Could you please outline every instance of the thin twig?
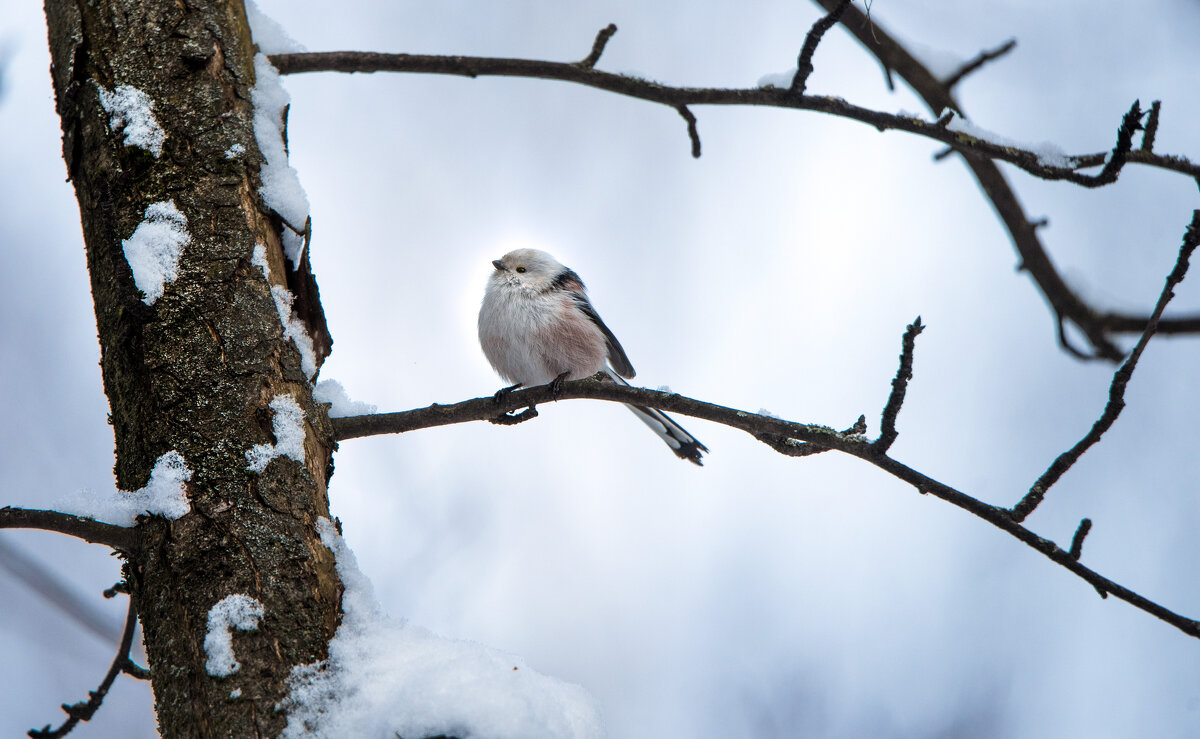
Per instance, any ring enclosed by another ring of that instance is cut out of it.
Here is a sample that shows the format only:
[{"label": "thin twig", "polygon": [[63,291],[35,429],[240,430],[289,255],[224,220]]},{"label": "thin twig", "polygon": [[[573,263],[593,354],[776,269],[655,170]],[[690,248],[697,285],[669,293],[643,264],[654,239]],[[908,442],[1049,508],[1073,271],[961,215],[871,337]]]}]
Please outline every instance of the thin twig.
[{"label": "thin twig", "polygon": [[1072,559],[1077,560],[1081,558],[1083,543],[1092,526],[1092,520],[1084,517],[1081,521],[1072,539],[1071,547],[1069,553]]},{"label": "thin twig", "polygon": [[1049,488],[1061,478],[1089,448],[1098,442],[1103,434],[1114,424],[1125,405],[1124,399],[1125,389],[1140,358],[1151,337],[1156,333],[1160,317],[1174,294],[1173,290],[1182,280],[1186,274],[1190,256],[1200,243],[1200,210],[1196,210],[1185,232],[1180,250],[1173,269],[1166,279],[1154,310],[1134,348],[1121,366],[1114,374],[1109,391],[1109,399],[1102,414],[1085,436],[1069,450],[1060,455],[1040,477],[1022,499],[1011,509],[1014,521],[1021,522],[1040,504]]},{"label": "thin twig", "polygon": [[826,15],[814,23],[808,32],[797,62],[797,70],[791,82],[790,89],[794,94],[801,95],[805,92],[808,78],[814,71],[812,60],[819,42],[825,33],[836,24],[850,4],[851,0],[841,0],[839,4]]},{"label": "thin twig", "polygon": [[1161,108],[1161,101],[1155,99],[1152,103],[1144,130],[1140,150],[1148,153],[1152,153],[1155,139],[1159,122],[1159,116]]},{"label": "thin twig", "polygon": [[102,703],[117,676],[126,670],[127,665],[132,665],[129,656],[137,621],[134,599],[130,597],[124,629],[116,657],[97,690],[89,692],[89,700],[70,705],[64,703],[61,708],[68,714],[68,718],[60,727],[52,730],[48,723],[43,729],[31,729],[26,733],[33,739],[58,739],[66,735],[81,721],[89,721]]},{"label": "thin twig", "polygon": [[898,370],[892,382],[892,389],[882,414],[880,435],[873,445],[879,453],[886,453],[897,437],[896,420],[904,400],[908,381],[912,378],[912,369],[916,337],[925,329],[919,315],[914,322],[907,327],[902,340],[902,349]]},{"label": "thin twig", "polygon": [[696,118],[687,106],[681,105],[676,108],[686,122],[688,135],[691,142],[691,150],[693,158],[699,158],[701,155],[701,143],[698,131]]},{"label": "thin twig", "polygon": [[607,44],[611,38],[618,30],[615,24],[611,23],[598,32],[589,55],[576,63],[580,66],[591,70],[599,60]]},{"label": "thin twig", "polygon": [[949,76],[940,81],[950,91],[967,76],[978,70],[987,63],[1003,56],[1013,50],[1018,43],[1015,38],[1009,40],[997,48],[984,51],[971,60],[961,66]]},{"label": "thin twig", "polygon": [[91,543],[103,544],[121,551],[130,551],[134,545],[134,533],[132,529],[96,521],[89,518],[62,513],[57,511],[5,507],[0,509],[0,529],[9,528],[37,529],[67,534]]},{"label": "thin twig", "polygon": [[1130,109],[1123,117],[1122,122],[1119,128],[1115,145],[1108,159],[1099,173],[1087,183],[1079,183],[1089,187],[1098,187],[1115,182],[1132,148],[1133,137],[1137,131],[1142,129],[1141,119],[1143,114],[1140,108],[1140,101],[1135,100]]}]

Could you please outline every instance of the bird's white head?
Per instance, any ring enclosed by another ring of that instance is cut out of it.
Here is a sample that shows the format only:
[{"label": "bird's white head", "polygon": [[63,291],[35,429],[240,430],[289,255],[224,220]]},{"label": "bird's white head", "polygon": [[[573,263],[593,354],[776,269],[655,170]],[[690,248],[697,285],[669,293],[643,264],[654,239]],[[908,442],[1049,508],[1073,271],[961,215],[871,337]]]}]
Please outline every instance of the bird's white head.
[{"label": "bird's white head", "polygon": [[537,292],[544,292],[551,288],[557,278],[567,269],[549,254],[540,250],[529,248],[522,248],[511,251],[493,262],[495,270],[490,279],[494,282],[507,284]]}]

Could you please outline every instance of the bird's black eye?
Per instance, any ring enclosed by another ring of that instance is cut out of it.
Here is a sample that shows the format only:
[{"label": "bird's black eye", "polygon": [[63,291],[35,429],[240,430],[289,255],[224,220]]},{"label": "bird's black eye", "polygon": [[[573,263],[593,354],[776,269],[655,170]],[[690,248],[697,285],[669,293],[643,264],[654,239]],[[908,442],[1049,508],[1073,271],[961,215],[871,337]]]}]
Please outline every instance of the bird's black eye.
[{"label": "bird's black eye", "polygon": [[526,271],[526,267],[524,266],[517,266],[515,270],[516,272],[521,273],[525,273]]}]

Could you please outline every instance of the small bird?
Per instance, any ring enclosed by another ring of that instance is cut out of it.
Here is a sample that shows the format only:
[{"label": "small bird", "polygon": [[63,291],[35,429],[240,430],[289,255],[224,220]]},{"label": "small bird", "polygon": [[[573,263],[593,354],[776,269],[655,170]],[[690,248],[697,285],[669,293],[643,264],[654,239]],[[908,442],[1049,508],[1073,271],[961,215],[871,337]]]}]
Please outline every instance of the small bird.
[{"label": "small bird", "polygon": [[[636,373],[621,345],[593,307],[579,276],[542,250],[519,248],[492,262],[495,269],[489,279],[478,320],[479,337],[483,352],[495,370],[515,387],[540,385],[568,379],[581,379],[603,371],[615,382],[628,385],[622,378],[633,378]],[[642,406],[626,405],[681,458],[701,466],[706,447],[663,412]]]}]

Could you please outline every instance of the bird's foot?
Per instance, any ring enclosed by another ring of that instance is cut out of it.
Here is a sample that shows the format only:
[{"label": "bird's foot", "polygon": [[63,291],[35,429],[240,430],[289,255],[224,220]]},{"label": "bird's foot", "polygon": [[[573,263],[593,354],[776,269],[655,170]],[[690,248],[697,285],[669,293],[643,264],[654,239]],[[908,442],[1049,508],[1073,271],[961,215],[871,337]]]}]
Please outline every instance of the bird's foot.
[{"label": "bird's foot", "polygon": [[493,396],[493,402],[495,405],[499,405],[504,401],[505,397],[513,391],[523,386],[523,383],[518,383],[513,385],[499,389]]},{"label": "bird's foot", "polygon": [[566,380],[570,373],[569,371],[562,373],[549,383],[552,397],[556,402],[561,391],[563,382]]}]

